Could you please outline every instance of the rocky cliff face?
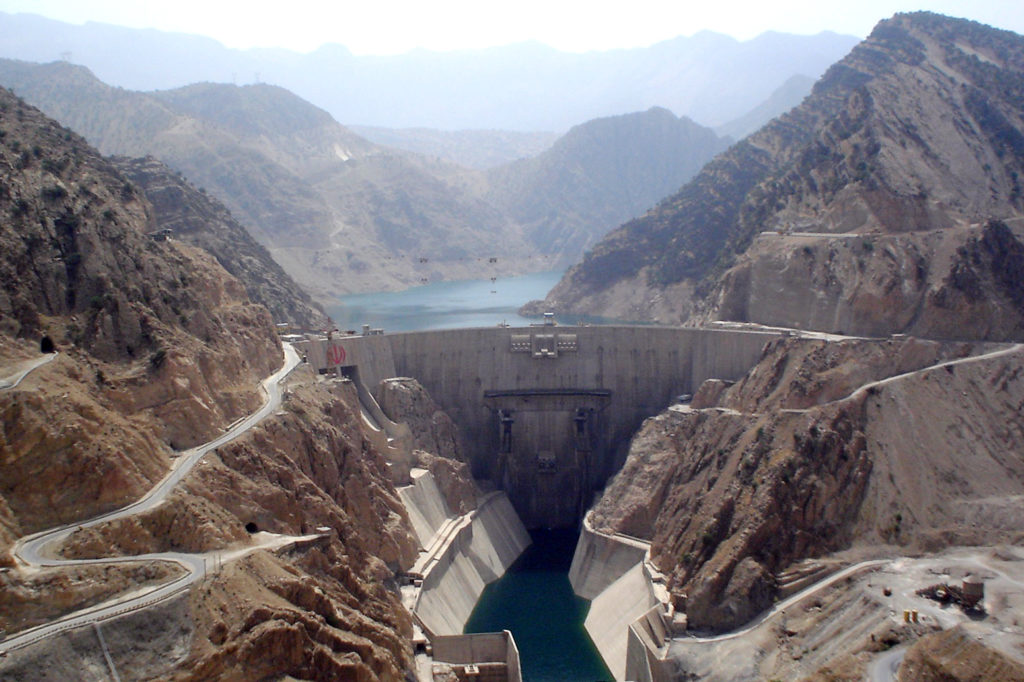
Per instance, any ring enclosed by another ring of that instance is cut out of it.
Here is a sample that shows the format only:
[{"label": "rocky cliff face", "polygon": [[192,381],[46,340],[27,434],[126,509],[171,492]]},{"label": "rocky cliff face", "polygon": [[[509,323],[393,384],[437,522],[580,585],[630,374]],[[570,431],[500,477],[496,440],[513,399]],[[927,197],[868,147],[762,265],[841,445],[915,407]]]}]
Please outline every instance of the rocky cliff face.
[{"label": "rocky cliff face", "polygon": [[761,236],[724,276],[715,292],[714,304],[694,320],[723,319],[819,329],[875,336],[900,331],[931,338],[966,338],[1015,339],[1024,336],[1022,305],[1016,283],[1024,274],[1024,229],[999,221],[990,221],[970,228],[937,230],[911,235],[872,235],[814,239],[780,235]]},{"label": "rocky cliff face", "polygon": [[479,493],[469,465],[464,459],[461,433],[449,415],[440,408],[418,381],[410,378],[393,378],[382,381],[377,392],[380,405],[384,412],[394,421],[408,425],[414,436],[415,466],[429,470],[442,493],[449,510],[456,514],[464,514],[476,508]]},{"label": "rocky cliff face", "polygon": [[[1024,313],[1019,305],[999,294],[997,302],[959,298],[951,310],[945,289],[957,276],[959,252],[979,238],[976,227],[996,217],[1009,227],[985,239],[1020,243],[1021,181],[1024,122],[1021,115],[1024,38],[965,21],[918,12],[882,22],[865,42],[827,72],[803,104],[714,159],[692,182],[643,217],[621,227],[600,244],[551,291],[545,304],[552,309],[679,322],[692,318],[750,320],[852,332],[909,331],[940,334],[951,313],[962,314],[965,323],[979,325],[976,334],[996,339],[1012,335]],[[1018,265],[973,259],[979,282],[1017,276]]]},{"label": "rocky cliff face", "polygon": [[1024,469],[1015,453],[1024,450],[1024,432],[1010,424],[1024,399],[1019,349],[1002,356],[939,367],[934,363],[981,350],[967,345],[903,340],[831,343],[791,339],[768,344],[760,363],[732,387],[708,386],[697,393],[691,406],[673,408],[646,422],[633,441],[624,469],[614,478],[592,513],[595,526],[652,539],[652,557],[670,576],[673,590],[687,595],[686,610],[691,626],[725,630],[741,624],[772,603],[775,592],[774,575],[796,560],[857,546],[889,544],[930,551],[951,544],[984,544],[1019,539],[1018,518],[1009,510],[1024,489]]},{"label": "rocky cliff face", "polygon": [[[182,496],[200,500],[231,518],[230,528],[243,533],[246,524],[255,524],[260,530],[298,535],[330,527],[330,537],[309,547],[295,549],[280,556],[256,555],[233,570],[225,571],[206,590],[193,596],[193,613],[199,629],[189,660],[179,668],[183,679],[239,675],[243,677],[292,676],[313,679],[402,679],[411,662],[411,618],[400,603],[393,573],[411,567],[418,547],[403,507],[389,479],[386,462],[361,435],[358,397],[350,383],[318,384],[300,373],[282,414],[221,449],[190,481]],[[230,597],[236,589],[246,595],[244,601]]]},{"label": "rocky cliff face", "polygon": [[3,176],[0,273],[6,285],[0,299],[4,366],[39,352],[40,338],[46,335],[62,354],[24,387],[0,394],[2,425],[0,467],[3,538],[94,514],[131,500],[164,472],[171,451],[201,442],[257,404],[256,382],[280,363],[281,349],[265,308],[251,304],[242,286],[202,251],[176,241],[156,241],[145,234],[155,225],[149,205],[139,190],[78,137],[4,91],[0,95],[0,157]]},{"label": "rocky cliff face", "polygon": [[[209,552],[210,576],[188,594],[188,608],[176,617],[185,637],[184,650],[176,661],[140,671],[141,678],[158,669],[161,678],[187,680],[272,678],[402,680],[411,664],[411,618],[400,602],[394,574],[411,566],[417,555],[417,544],[382,457],[362,434],[358,397],[351,382],[322,382],[307,368],[291,374],[288,397],[280,413],[209,455],[166,503],[147,513],[75,532],[61,550],[64,557],[88,558],[164,551]],[[4,575],[18,598],[9,600],[13,613],[38,618],[52,615],[117,592],[161,577],[152,567],[139,567],[128,576],[80,576],[80,569],[49,579],[61,598],[33,608],[23,593],[40,589],[38,578],[28,581]],[[232,557],[269,533],[290,535],[323,534],[277,551],[258,551],[238,560]],[[118,659],[120,669],[130,662]],[[49,670],[44,661],[36,669]]]}]

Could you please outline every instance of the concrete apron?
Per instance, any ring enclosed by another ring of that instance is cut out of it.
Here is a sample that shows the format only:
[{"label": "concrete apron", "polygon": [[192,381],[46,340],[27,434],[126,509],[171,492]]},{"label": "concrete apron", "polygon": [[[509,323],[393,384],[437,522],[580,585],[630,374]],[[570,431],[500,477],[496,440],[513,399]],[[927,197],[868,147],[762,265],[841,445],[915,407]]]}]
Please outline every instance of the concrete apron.
[{"label": "concrete apron", "polygon": [[[627,536],[596,531],[590,524],[588,515],[584,521],[570,571],[570,581],[576,594],[592,602],[584,626],[615,680],[649,680],[653,677],[646,664],[649,658],[655,658],[664,642],[650,642],[651,656],[644,652],[630,652],[630,632],[641,619],[654,617],[659,621],[669,602],[663,579],[649,563],[649,543]],[[664,639],[664,630],[660,628],[662,636],[656,639]]]},{"label": "concrete apron", "polygon": [[403,587],[403,601],[426,637],[431,640],[437,636],[461,634],[468,619],[485,586],[501,577],[530,543],[530,537],[504,492],[492,492],[481,499],[478,508],[468,514],[456,516],[450,512],[431,474],[425,470],[413,469],[411,485],[399,489],[400,496],[408,511],[422,546],[420,556],[410,573],[414,580],[413,584]]}]

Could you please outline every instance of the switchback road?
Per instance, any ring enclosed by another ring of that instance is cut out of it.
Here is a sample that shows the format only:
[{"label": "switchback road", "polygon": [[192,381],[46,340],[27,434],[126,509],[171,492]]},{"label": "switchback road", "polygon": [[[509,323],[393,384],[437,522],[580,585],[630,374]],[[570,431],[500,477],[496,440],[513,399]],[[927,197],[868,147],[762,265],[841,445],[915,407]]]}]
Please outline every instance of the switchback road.
[{"label": "switchback road", "polygon": [[[299,363],[298,355],[289,344],[284,344],[284,365],[261,383],[267,400],[260,409],[238,422],[220,437],[183,453],[177,459],[166,476],[139,500],[118,510],[87,520],[47,530],[21,538],[13,546],[12,553],[22,569],[146,561],[162,561],[175,563],[185,570],[184,575],[165,584],[117,599],[108,604],[83,610],[9,637],[0,642],[0,653],[25,646],[57,633],[161,602],[181,592],[205,576],[208,568],[221,562],[264,547],[274,547],[317,536],[288,537],[265,534],[257,545],[234,552],[217,552],[208,554],[160,553],[86,560],[61,559],[54,554],[55,549],[75,531],[148,511],[163,503],[174,488],[207,453],[233,440],[276,411],[282,402],[280,383]],[[18,380],[34,368],[54,358],[56,353],[24,371]]]}]

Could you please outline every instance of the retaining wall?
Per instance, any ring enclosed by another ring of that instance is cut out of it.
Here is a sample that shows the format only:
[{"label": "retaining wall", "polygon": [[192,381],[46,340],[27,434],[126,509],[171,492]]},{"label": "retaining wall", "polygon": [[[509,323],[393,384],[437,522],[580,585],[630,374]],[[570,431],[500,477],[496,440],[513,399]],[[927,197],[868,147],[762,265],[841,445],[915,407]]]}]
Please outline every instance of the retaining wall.
[{"label": "retaining wall", "polygon": [[650,581],[642,562],[631,568],[593,599],[584,625],[587,632],[616,680],[626,680],[629,628],[637,619],[659,603],[650,586]]},{"label": "retaining wall", "polygon": [[530,543],[530,538],[504,493],[496,492],[489,495],[469,517],[452,528],[450,536],[422,570],[423,578],[422,587],[414,609],[418,621],[428,636],[461,634],[485,586],[500,577]]},{"label": "retaining wall", "polygon": [[584,518],[580,536],[574,554],[569,574],[569,579],[575,593],[585,599],[592,600],[633,567],[642,562],[648,549],[648,544],[619,536],[611,536],[593,531],[588,518]]}]

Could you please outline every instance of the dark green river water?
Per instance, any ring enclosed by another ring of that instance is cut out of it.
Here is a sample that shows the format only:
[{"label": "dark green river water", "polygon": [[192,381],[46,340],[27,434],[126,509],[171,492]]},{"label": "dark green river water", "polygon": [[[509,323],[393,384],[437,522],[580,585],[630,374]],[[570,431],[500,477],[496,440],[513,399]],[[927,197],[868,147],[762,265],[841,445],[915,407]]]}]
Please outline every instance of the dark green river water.
[{"label": "dark green river water", "polygon": [[487,586],[465,628],[466,633],[491,632],[507,629],[511,631],[520,653],[524,682],[591,682],[613,679],[586,633],[583,625],[590,603],[574,595],[568,579],[568,572],[578,536],[577,530],[544,530],[531,532],[533,543],[499,581]]}]

